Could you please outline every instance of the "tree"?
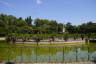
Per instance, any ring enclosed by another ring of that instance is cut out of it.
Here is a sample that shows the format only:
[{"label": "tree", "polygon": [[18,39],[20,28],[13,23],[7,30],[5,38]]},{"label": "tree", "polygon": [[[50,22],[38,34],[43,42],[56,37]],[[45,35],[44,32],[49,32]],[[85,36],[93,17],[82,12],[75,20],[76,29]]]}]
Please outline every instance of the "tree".
[{"label": "tree", "polygon": [[45,19],[41,19],[37,18],[36,20],[35,18],[34,25],[37,27],[41,27],[41,26],[49,23],[49,20]]},{"label": "tree", "polygon": [[53,20],[41,19],[35,19],[34,25],[38,28],[38,27],[41,28],[42,28],[41,31],[42,33],[42,31],[48,33],[57,33],[58,31],[58,25],[57,21]]},{"label": "tree", "polygon": [[25,20],[28,25],[28,26],[32,26],[32,21],[33,21],[31,17],[32,16],[30,16],[25,19]]},{"label": "tree", "polygon": [[66,41],[68,41],[69,35],[70,34],[66,33],[64,34],[63,35],[63,39]]},{"label": "tree", "polygon": [[58,33],[58,25],[57,21],[53,20],[51,20],[48,25],[50,26],[49,29],[51,30],[48,30],[52,32],[50,33]]},{"label": "tree", "polygon": [[66,28],[67,32],[72,33],[74,33],[74,28],[69,21],[66,25]]},{"label": "tree", "polygon": [[63,24],[62,23],[58,23],[58,31],[60,34],[63,30]]},{"label": "tree", "polygon": [[79,25],[79,32],[82,33],[86,34],[89,33],[95,33],[96,31],[96,23],[88,22],[86,23],[82,23],[84,24]]}]

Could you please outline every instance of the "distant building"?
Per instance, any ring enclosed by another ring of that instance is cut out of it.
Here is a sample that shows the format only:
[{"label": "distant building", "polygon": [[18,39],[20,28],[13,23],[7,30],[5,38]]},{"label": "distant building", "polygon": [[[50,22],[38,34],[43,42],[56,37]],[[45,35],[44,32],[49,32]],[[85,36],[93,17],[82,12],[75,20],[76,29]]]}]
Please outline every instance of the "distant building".
[{"label": "distant building", "polygon": [[62,32],[65,33],[66,29],[64,23],[63,26]]},{"label": "distant building", "polygon": [[62,30],[63,34],[65,31],[65,27],[63,27],[63,32]]},{"label": "distant building", "polygon": [[62,34],[66,32],[66,29],[64,24],[63,23],[62,31],[60,33]]}]

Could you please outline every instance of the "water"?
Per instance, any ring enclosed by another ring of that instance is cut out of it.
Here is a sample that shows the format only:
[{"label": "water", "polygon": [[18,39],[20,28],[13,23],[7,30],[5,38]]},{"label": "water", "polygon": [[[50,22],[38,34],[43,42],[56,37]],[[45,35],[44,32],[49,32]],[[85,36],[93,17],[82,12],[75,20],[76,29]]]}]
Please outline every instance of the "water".
[{"label": "water", "polygon": [[77,62],[81,61],[84,62],[88,61],[92,61],[92,60],[96,59],[96,50],[95,46],[96,44],[81,45],[77,46],[79,45],[74,45],[58,46],[59,45],[55,46],[22,46],[12,45],[12,44],[7,46],[7,44],[3,46],[3,43],[1,48],[1,45],[0,48],[0,62],[30,62],[34,63],[39,62],[39,63],[41,62],[45,63],[43,62],[57,62],[55,63],[64,62],[74,62],[79,61]]}]

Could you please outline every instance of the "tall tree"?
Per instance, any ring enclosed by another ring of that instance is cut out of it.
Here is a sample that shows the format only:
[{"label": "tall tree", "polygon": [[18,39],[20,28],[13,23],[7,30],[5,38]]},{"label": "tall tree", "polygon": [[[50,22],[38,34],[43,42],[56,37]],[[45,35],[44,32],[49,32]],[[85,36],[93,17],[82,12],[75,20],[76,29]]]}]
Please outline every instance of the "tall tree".
[{"label": "tall tree", "polygon": [[28,25],[28,26],[32,26],[32,21],[33,21],[31,17],[32,16],[30,16],[25,19],[25,20]]}]

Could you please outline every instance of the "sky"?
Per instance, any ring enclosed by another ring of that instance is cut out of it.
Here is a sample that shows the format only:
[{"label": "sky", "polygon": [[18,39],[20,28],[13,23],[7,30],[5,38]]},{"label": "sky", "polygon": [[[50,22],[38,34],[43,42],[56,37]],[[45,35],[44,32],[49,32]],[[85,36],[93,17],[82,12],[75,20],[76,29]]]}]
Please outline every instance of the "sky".
[{"label": "sky", "polygon": [[96,22],[96,0],[0,0],[0,13],[11,15],[13,15],[17,17],[21,17],[26,18],[28,16],[32,16],[33,19],[37,18],[46,19],[52,20],[56,20],[61,23],[62,23],[66,24],[64,23],[70,22],[74,25],[79,25],[86,22],[91,21]]}]

